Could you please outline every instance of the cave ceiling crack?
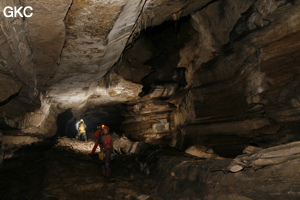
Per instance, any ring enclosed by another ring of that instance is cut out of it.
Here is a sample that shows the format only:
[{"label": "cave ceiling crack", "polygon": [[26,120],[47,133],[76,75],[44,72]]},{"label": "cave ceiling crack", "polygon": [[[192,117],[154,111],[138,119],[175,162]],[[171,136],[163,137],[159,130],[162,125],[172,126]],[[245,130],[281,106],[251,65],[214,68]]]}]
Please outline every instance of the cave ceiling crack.
[{"label": "cave ceiling crack", "polygon": [[73,1],[75,0],[71,0],[70,4],[67,10],[65,16],[64,14],[63,20],[65,28],[64,33],[65,31],[65,36],[63,44],[61,49],[60,50],[59,56],[58,56],[56,61],[55,64],[56,66],[54,71],[52,75],[50,76],[49,77],[45,83],[43,87],[43,88],[48,85],[49,81],[57,74],[58,68],[59,68],[62,55],[62,53],[66,43],[66,25],[65,21],[68,14],[73,4]]}]

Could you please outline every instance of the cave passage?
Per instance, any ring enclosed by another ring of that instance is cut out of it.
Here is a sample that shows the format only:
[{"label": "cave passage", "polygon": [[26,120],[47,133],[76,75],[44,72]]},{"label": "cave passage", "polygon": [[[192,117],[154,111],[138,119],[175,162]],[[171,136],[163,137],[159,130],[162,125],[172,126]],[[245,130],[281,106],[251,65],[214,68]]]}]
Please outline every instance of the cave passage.
[{"label": "cave passage", "polygon": [[122,134],[122,129],[121,129],[123,118],[122,113],[125,105],[119,104],[114,105],[98,106],[91,108],[89,108],[82,112],[81,116],[78,118],[74,117],[73,113],[71,108],[62,113],[58,115],[57,120],[57,136],[61,137],[65,136],[69,138],[76,138],[77,132],[75,126],[76,122],[81,119],[84,119],[84,121],[87,126],[86,132],[87,134],[88,140],[94,140],[94,134],[97,130],[97,126],[104,124],[110,128],[110,132],[113,133]]},{"label": "cave passage", "polygon": [[[169,0],[107,0],[103,1],[73,0],[61,1],[11,0],[16,7],[33,4],[33,17],[5,17],[0,20],[0,197],[5,200],[16,199],[31,199],[54,200],[60,199],[175,200],[215,200],[300,199],[300,89],[300,0],[264,0],[260,1],[196,0],[175,1]],[[103,124],[109,127],[115,154],[111,165],[112,175],[108,180],[101,175],[101,169],[104,163],[99,160],[97,148],[95,155],[91,152],[95,143],[94,134],[98,126]],[[85,142],[76,139],[75,123],[81,119],[85,120],[87,138]],[[11,1],[1,1],[3,6]]]},{"label": "cave passage", "polygon": [[139,164],[134,156],[119,156],[112,161],[112,177],[108,179],[102,176],[101,167],[101,163],[97,156],[88,156],[84,154],[75,152],[61,146],[54,146],[43,143],[34,145],[30,147],[25,147],[16,152],[17,156],[4,162],[0,170],[0,187],[1,199],[5,200],[12,199],[72,199],[76,200],[95,199],[124,199],[130,196],[135,199],[149,196],[155,194],[150,190],[156,186],[155,181],[149,177],[144,173],[140,173]]}]

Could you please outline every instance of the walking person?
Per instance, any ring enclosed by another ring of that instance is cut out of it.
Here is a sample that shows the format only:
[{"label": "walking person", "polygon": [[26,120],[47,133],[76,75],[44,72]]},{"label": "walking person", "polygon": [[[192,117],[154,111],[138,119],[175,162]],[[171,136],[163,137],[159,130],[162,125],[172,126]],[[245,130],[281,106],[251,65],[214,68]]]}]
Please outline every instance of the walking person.
[{"label": "walking person", "polygon": [[[110,177],[111,173],[111,161],[110,157],[113,152],[113,143],[111,135],[109,133],[109,128],[108,126],[104,126],[102,132],[101,142],[102,142],[104,153],[104,161],[102,165],[102,172],[104,176],[109,177]],[[100,143],[99,141],[98,143]]]},{"label": "walking person", "polygon": [[77,122],[76,125],[76,129],[78,132],[77,137],[76,135],[76,139],[80,140],[81,137],[83,137],[83,139],[86,143],[87,142],[86,129],[87,128],[86,124],[85,124],[83,119],[79,119],[81,120]]},{"label": "walking person", "polygon": [[95,152],[98,146],[99,146],[100,150],[102,149],[100,148],[103,148],[102,142],[100,138],[100,143],[99,142],[99,137],[101,137],[103,134],[103,130],[105,126],[103,125],[101,126],[97,126],[97,130],[94,135],[95,140],[95,144],[94,145],[91,153],[89,154],[93,155]]}]

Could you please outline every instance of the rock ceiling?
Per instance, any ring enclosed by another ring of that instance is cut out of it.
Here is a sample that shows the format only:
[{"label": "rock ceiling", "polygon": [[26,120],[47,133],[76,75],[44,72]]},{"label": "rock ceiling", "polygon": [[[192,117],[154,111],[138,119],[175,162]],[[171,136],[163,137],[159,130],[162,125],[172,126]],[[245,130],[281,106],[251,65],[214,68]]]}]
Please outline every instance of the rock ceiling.
[{"label": "rock ceiling", "polygon": [[[42,108],[40,112],[47,113],[51,106],[60,109],[73,108],[75,113],[86,105],[88,101],[98,104],[106,104],[112,102],[124,102],[131,98],[136,98],[141,91],[142,86],[127,82],[119,77],[113,77],[113,79],[121,79],[114,85],[110,86],[110,91],[101,85],[100,81],[103,77],[119,59],[126,45],[135,33],[148,26],[157,25],[166,20],[170,20],[178,12],[185,15],[205,5],[208,1],[180,1],[176,2],[162,1],[149,1],[141,0],[137,1],[113,0],[98,1],[68,0],[42,0],[38,1],[30,0],[22,1],[2,1],[1,7],[22,5],[33,7],[34,16],[25,20],[18,18],[1,18],[2,30],[2,46],[6,53],[1,53],[5,64],[0,67],[5,72],[11,69],[11,72],[5,73],[0,81],[8,85],[1,94],[1,102],[20,90],[22,84],[21,93],[30,105],[32,101],[37,102],[41,97]],[[14,80],[8,79],[7,75],[17,76]]]},{"label": "rock ceiling", "polygon": [[[300,26],[300,2],[296,0],[292,1],[256,0],[213,1],[205,0],[35,0],[3,0],[0,4],[1,11],[6,6],[32,6],[34,15],[30,18],[9,18],[1,17],[0,42],[0,84],[4,86],[0,92],[0,124],[20,129],[27,134],[41,134],[45,136],[53,136],[56,132],[56,119],[59,114],[71,108],[75,117],[83,116],[83,111],[101,107],[125,102],[128,107],[121,113],[126,119],[122,122],[124,130],[136,139],[166,140],[171,145],[179,145],[177,139],[190,134],[186,141],[199,142],[198,134],[209,135],[224,134],[254,137],[261,134],[265,129],[277,133],[285,123],[300,120],[299,72]],[[274,123],[278,129],[267,128]],[[152,28],[160,25],[166,28]],[[285,133],[293,129],[287,129]]]}]

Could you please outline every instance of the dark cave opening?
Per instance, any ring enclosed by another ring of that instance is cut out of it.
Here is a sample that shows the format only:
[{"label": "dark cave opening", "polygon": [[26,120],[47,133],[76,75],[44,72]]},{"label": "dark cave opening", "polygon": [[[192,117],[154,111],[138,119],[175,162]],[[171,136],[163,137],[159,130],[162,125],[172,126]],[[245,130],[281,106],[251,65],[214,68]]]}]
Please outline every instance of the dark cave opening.
[{"label": "dark cave opening", "polygon": [[149,27],[145,30],[141,32],[139,40],[146,40],[151,43],[151,49],[151,57],[146,62],[142,63],[147,66],[151,66],[151,72],[141,80],[143,87],[143,91],[139,96],[148,95],[155,86],[155,85],[170,84],[174,83],[178,85],[179,89],[187,85],[184,72],[186,68],[178,66],[177,65],[180,59],[180,50],[184,45],[191,38],[191,34],[195,31],[190,23],[190,16],[180,18],[178,21],[167,21],[162,24],[158,26],[153,27]]},{"label": "dark cave opening", "polygon": [[72,122],[73,116],[71,109],[67,109],[66,111],[62,113],[57,116],[57,135],[61,137],[66,136],[72,138],[71,134],[69,134],[74,132],[75,130],[76,132],[75,127],[73,132],[68,125],[70,123],[70,119]]},{"label": "dark cave opening", "polygon": [[98,106],[85,110],[81,116],[86,122],[87,128],[87,132],[91,132],[93,133],[97,130],[97,126],[102,125],[102,124],[108,126],[110,129],[110,133],[115,132],[120,134],[122,131],[121,126],[124,119],[122,115],[125,105],[121,104],[114,104],[112,105],[108,105]]},{"label": "dark cave opening", "polygon": [[125,106],[121,104],[114,105],[106,105],[89,108],[82,112],[80,119],[73,116],[72,109],[69,109],[62,113],[58,115],[57,120],[57,136],[61,137],[76,138],[77,132],[75,125],[78,120],[83,119],[87,127],[86,130],[87,138],[90,140],[94,140],[93,136],[98,126],[103,124],[109,127],[112,134],[114,132],[120,135],[122,131],[121,127],[123,119],[122,112]]}]

